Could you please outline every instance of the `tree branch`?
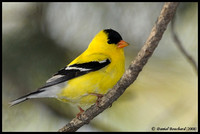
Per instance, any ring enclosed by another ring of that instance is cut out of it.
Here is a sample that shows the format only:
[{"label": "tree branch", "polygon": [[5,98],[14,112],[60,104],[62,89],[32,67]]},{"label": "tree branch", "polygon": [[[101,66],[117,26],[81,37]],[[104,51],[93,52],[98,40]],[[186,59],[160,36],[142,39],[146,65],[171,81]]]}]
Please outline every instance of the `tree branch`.
[{"label": "tree branch", "polygon": [[85,124],[87,124],[95,117],[102,112],[107,108],[112,105],[112,103],[118,99],[123,93],[126,89],[129,86],[135,81],[138,75],[153,53],[158,44],[161,39],[163,34],[166,29],[168,24],[171,20],[175,14],[178,3],[174,2],[167,2],[169,3],[165,3],[158,18],[156,23],[152,29],[151,33],[150,33],[149,37],[135,59],[131,63],[129,67],[126,71],[122,77],[118,82],[112,89],[108,91],[108,93],[103,96],[100,101],[98,107],[97,105],[93,105],[89,108],[83,113],[81,114],[80,119],[75,118],[65,126],[63,128],[59,129],[59,132],[66,132],[75,131]]},{"label": "tree branch", "polygon": [[188,60],[191,65],[192,65],[194,69],[197,73],[198,76],[198,69],[197,65],[195,61],[192,57],[184,48],[176,33],[175,32],[174,28],[175,16],[173,20],[172,18],[171,25],[171,30],[173,39],[176,45],[180,51],[186,59],[187,60]]}]

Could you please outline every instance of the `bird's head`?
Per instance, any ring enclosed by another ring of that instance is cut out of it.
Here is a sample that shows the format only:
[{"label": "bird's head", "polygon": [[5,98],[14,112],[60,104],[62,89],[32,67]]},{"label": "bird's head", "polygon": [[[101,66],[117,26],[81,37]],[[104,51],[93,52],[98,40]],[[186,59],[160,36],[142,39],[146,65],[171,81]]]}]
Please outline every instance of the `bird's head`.
[{"label": "bird's head", "polygon": [[120,34],[116,31],[112,29],[105,29],[101,31],[94,37],[94,38],[90,44],[89,47],[95,48],[97,49],[104,50],[108,51],[109,48],[109,50],[116,49],[114,50],[119,50],[129,45],[128,43],[123,40]]},{"label": "bird's head", "polygon": [[107,43],[109,44],[113,44],[117,46],[119,48],[123,48],[129,45],[128,43],[124,41],[119,33],[114,30],[110,29],[104,29],[103,31],[106,35],[107,33]]}]

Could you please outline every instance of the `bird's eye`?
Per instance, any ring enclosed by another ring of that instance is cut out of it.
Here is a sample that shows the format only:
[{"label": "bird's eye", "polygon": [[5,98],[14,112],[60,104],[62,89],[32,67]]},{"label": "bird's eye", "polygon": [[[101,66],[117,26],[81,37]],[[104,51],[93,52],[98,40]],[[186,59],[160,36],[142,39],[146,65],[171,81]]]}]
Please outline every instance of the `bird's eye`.
[{"label": "bird's eye", "polygon": [[112,44],[112,43],[109,39],[107,42],[108,44]]}]

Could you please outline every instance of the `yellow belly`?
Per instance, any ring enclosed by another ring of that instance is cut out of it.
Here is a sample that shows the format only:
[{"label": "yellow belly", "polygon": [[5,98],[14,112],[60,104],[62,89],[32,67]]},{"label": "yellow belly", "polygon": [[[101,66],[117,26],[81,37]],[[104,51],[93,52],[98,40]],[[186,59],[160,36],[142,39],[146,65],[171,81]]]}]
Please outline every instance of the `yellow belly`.
[{"label": "yellow belly", "polygon": [[[92,72],[91,72],[82,76],[78,77],[68,81],[66,86],[58,95],[58,99],[62,101],[71,103],[82,106],[83,107],[93,104],[96,102],[97,97],[93,95],[88,95],[89,93],[93,93],[104,94],[115,85],[122,75],[124,71],[124,70],[120,69],[122,71],[118,71],[119,69],[120,68],[104,68],[98,71]],[[121,67],[124,68],[124,67],[123,63]]]}]

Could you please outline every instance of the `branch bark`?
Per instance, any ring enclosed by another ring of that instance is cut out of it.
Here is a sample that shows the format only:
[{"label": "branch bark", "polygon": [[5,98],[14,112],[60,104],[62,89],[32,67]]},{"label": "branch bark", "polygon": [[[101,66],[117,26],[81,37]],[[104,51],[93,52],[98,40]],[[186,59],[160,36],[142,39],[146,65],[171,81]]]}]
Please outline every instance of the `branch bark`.
[{"label": "branch bark", "polygon": [[173,2],[169,2],[165,3],[157,20],[147,40],[135,59],[131,63],[129,67],[125,72],[121,79],[118,82],[112,89],[108,91],[108,93],[103,96],[100,101],[98,107],[97,105],[93,105],[89,108],[83,113],[81,114],[80,119],[75,118],[68,123],[67,125],[60,129],[59,128],[59,132],[69,132],[78,130],[81,127],[85,124],[87,124],[95,117],[102,112],[107,108],[111,106],[113,102],[117,100],[123,93],[126,89],[129,86],[135,81],[138,75],[153,53],[158,44],[161,39],[163,34],[166,29],[169,22],[170,22],[174,15],[176,11],[176,9],[179,3]]}]

